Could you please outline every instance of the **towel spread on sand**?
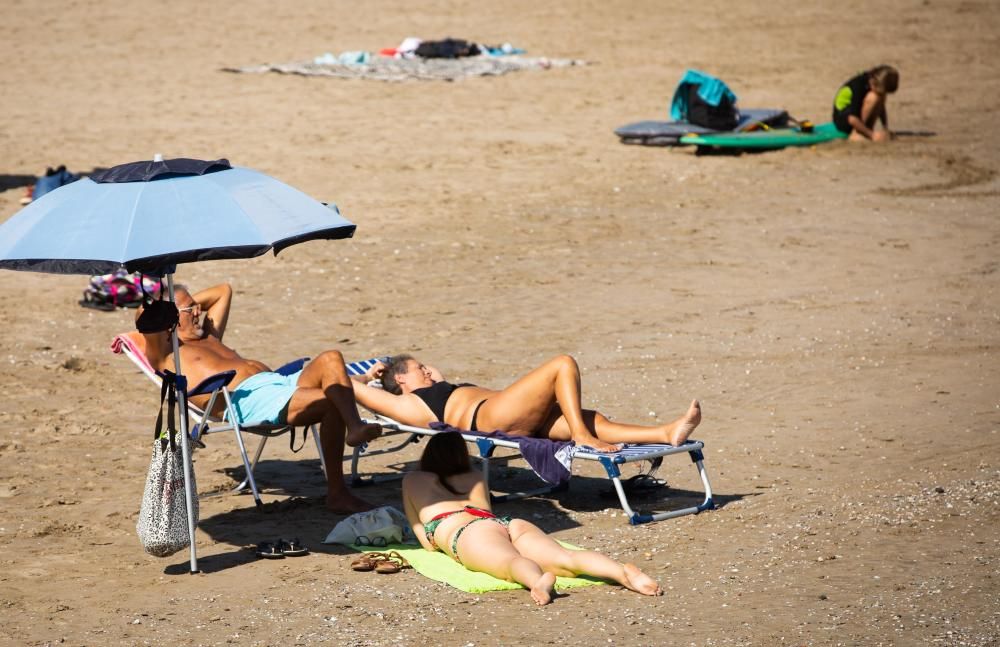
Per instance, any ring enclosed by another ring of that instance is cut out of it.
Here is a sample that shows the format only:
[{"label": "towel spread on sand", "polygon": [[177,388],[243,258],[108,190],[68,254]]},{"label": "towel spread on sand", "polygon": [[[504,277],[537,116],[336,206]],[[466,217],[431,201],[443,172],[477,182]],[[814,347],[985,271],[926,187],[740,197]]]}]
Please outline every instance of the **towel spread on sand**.
[{"label": "towel spread on sand", "polygon": [[516,56],[475,56],[455,59],[399,59],[388,57],[374,57],[363,63],[343,63],[331,58],[331,62],[318,63],[311,61],[222,68],[224,71],[238,73],[261,73],[272,72],[310,76],[325,76],[341,78],[360,78],[394,82],[413,80],[437,80],[452,81],[475,76],[495,76],[526,69],[543,69],[586,65],[587,61],[571,59],[557,59]]},{"label": "towel spread on sand", "polygon": [[[386,552],[394,549],[419,573],[433,580],[445,583],[460,590],[471,593],[481,593],[493,591],[524,589],[520,584],[504,581],[484,573],[471,571],[441,552],[431,552],[419,546],[403,544],[392,544],[383,548],[353,545],[349,547],[359,552]],[[563,578],[558,576],[555,589],[561,589],[604,584],[603,580],[586,577]],[[580,548],[561,542],[566,548],[579,550]]]}]

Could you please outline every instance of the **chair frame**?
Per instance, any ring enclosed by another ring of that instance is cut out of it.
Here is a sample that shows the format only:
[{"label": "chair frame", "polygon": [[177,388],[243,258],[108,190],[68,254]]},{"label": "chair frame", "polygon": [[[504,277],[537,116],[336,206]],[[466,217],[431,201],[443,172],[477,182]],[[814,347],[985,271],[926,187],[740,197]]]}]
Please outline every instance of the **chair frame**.
[{"label": "chair frame", "polygon": [[[660,445],[633,445],[618,452],[606,453],[583,449],[577,451],[573,458],[594,461],[601,464],[613,486],[628,522],[632,525],[636,525],[694,514],[715,508],[711,486],[704,465],[704,442],[689,440],[680,446]],[[695,465],[704,489],[704,500],[698,505],[657,513],[635,511],[629,501],[627,491],[621,481],[621,466],[630,462],[647,461],[651,463],[650,475],[658,466],[664,457],[687,454]],[[382,437],[405,434],[405,439],[396,445],[369,451],[369,443],[355,447],[351,462],[351,483],[355,486],[400,479],[402,474],[364,476],[359,470],[360,458],[386,454],[401,450],[409,444],[419,442],[421,437],[442,433],[431,429],[404,424],[385,416],[375,413],[373,422],[380,424],[386,432]],[[470,432],[461,434],[467,443],[474,444],[479,455],[472,455],[473,459],[478,460],[488,488],[489,484],[490,465],[503,464],[522,457],[515,441],[491,438]],[[490,491],[492,500],[498,502],[551,493],[561,486],[547,485],[536,489],[499,495]],[[511,451],[500,456],[495,454],[498,448]]]},{"label": "chair frame", "polygon": [[[288,433],[294,434],[295,427],[291,425],[241,425],[237,420],[228,385],[235,372],[229,371],[208,377],[193,388],[187,391],[187,408],[189,416],[194,424],[189,433],[193,441],[204,446],[200,441],[201,436],[227,432],[233,432],[246,472],[244,480],[227,492],[211,493],[198,496],[200,498],[240,493],[249,487],[257,507],[261,507],[262,503],[254,474],[255,469],[269,439]],[[128,333],[119,335],[112,344],[112,351],[124,355],[152,382],[159,388],[162,383],[161,376],[149,363],[144,353],[132,335]],[[243,433],[257,435],[261,439],[251,460],[248,455]],[[324,474],[326,470],[319,432],[316,425],[308,425],[315,442]],[[209,401],[204,410],[192,404],[189,398],[201,395],[210,395]],[[213,410],[220,394],[225,403],[223,418],[209,414]]]}]

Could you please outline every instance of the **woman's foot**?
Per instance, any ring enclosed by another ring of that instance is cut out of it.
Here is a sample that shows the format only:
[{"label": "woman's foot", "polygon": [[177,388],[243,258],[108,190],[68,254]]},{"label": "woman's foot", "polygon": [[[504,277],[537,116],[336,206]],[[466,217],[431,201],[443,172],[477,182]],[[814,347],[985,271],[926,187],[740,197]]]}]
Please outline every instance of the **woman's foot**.
[{"label": "woman's foot", "polygon": [[345,441],[346,445],[352,447],[356,447],[367,442],[381,435],[382,431],[382,427],[376,423],[367,423],[359,422],[356,426],[348,428]]},{"label": "woman's foot", "polygon": [[540,606],[545,605],[551,602],[554,591],[556,576],[552,573],[545,572],[530,589],[530,594],[535,603]]},{"label": "woman's foot", "polygon": [[597,451],[606,453],[615,452],[621,449],[621,445],[612,444],[593,436],[588,436],[581,439],[574,439],[575,444],[578,446],[586,446],[592,448]]},{"label": "woman's foot", "polygon": [[675,447],[684,444],[694,430],[701,423],[701,410],[699,400],[693,400],[686,414],[674,422],[667,426],[667,442]]},{"label": "woman's foot", "polygon": [[628,588],[643,595],[656,596],[664,594],[662,590],[655,580],[641,571],[638,567],[633,564],[624,564],[625,581],[621,583]]}]

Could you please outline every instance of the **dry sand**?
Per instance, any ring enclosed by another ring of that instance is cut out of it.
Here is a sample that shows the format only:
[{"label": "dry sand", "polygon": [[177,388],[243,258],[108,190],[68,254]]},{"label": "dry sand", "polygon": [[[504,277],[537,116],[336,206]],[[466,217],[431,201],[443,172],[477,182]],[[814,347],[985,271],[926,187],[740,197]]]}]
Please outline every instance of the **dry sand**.
[{"label": "dry sand", "polygon": [[[584,468],[569,493],[505,506],[566,540],[636,562],[659,578],[667,595],[651,600],[609,586],[574,590],[546,608],[534,608],[526,593],[465,594],[408,572],[387,577],[349,571],[345,553],[319,544],[339,518],[325,511],[315,449],[292,456],[281,441],[260,470],[267,504],[263,515],[242,495],[204,499],[198,539],[204,574],[187,576],[185,554],[161,560],[143,554],[133,531],[149,455],[156,394],[129,365],[106,350],[111,336],[130,327],[131,312],[100,313],[75,305],[86,278],[0,272],[0,642],[18,645],[247,644],[993,645],[1000,641],[998,502],[1000,495],[1000,225],[997,220],[1000,11],[988,1],[786,2],[443,2],[34,3],[6,0],[0,21],[2,174],[34,174],[60,162],[77,171],[163,155],[228,159],[268,172],[319,198],[336,201],[359,228],[353,241],[307,243],[270,258],[183,266],[180,278],[195,287],[231,280],[238,296],[226,339],[246,355],[274,363],[334,346],[352,358],[407,349],[435,361],[452,377],[498,387],[550,355],[571,352],[583,366],[585,401],[622,420],[668,420],[699,396],[706,415],[699,431],[721,508],[714,512],[632,528],[623,521],[596,470]],[[687,66],[705,69],[729,81],[745,106],[778,107],[823,122],[836,86],[857,70],[883,61],[901,67],[902,87],[889,103],[894,128],[938,132],[880,147],[843,144],[738,157],[697,157],[690,151],[621,146],[611,131],[626,122],[664,117],[674,84]],[[386,83],[222,73],[220,67],[307,59],[324,52],[387,47],[410,35],[513,42],[535,55],[588,59],[592,66],[441,83]],[[238,461],[225,442],[215,440],[195,461],[202,493],[232,486]],[[661,509],[689,499],[696,484],[689,461],[674,459],[663,472],[673,487],[640,502]],[[300,560],[257,561],[246,546],[280,536],[300,536],[315,552]],[[371,501],[400,505],[397,485],[362,490]],[[22,188],[0,192],[0,214],[15,214]]]}]

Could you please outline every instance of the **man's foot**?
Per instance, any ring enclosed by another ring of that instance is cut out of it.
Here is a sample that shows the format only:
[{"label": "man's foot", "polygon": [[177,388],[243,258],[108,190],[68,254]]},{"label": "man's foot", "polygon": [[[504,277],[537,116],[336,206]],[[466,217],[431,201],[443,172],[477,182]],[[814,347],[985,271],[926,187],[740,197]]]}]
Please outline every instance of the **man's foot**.
[{"label": "man's foot", "polygon": [[349,492],[345,491],[340,493],[327,495],[326,504],[329,510],[337,514],[344,514],[348,515],[373,509],[377,506],[355,496]]},{"label": "man's foot", "polygon": [[667,442],[672,445],[677,446],[684,444],[694,430],[701,423],[701,410],[699,400],[693,400],[686,414],[667,427]]},{"label": "man's foot", "polygon": [[530,589],[530,594],[535,603],[540,606],[545,605],[551,602],[555,584],[556,576],[552,573],[547,572],[542,575]]},{"label": "man's foot", "polygon": [[663,591],[655,580],[641,571],[638,567],[633,564],[624,564],[625,581],[621,583],[631,590],[645,595],[654,596],[662,595]]},{"label": "man's foot", "polygon": [[382,427],[376,423],[366,423],[360,422],[356,427],[348,428],[345,441],[346,445],[352,447],[356,447],[367,442],[381,435],[382,431]]}]

